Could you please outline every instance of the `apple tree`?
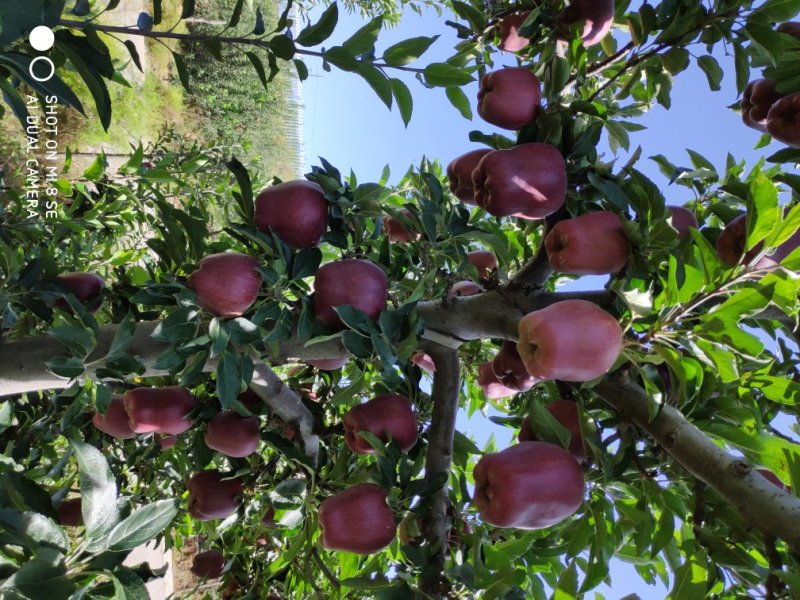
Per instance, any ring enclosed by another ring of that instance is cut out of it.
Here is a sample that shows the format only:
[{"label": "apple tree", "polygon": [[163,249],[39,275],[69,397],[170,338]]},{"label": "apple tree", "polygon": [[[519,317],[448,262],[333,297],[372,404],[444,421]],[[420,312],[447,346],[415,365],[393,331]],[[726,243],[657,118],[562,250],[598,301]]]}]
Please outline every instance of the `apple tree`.
[{"label": "apple tree", "polygon": [[[415,37],[384,48],[379,39],[384,18],[376,16],[339,46],[324,45],[338,25],[338,4],[329,4],[314,21],[288,6],[272,29],[240,2],[216,34],[180,33],[163,21],[160,0],[130,28],[103,24],[118,1],[13,0],[0,7],[0,84],[6,106],[26,127],[53,102],[88,112],[66,80],[85,86],[106,126],[114,109],[107,88],[123,76],[110,51],[127,34],[202,46],[219,60],[244,51],[263,86],[283,67],[307,77],[304,56],[358,76],[407,123],[413,116],[412,91],[395,73],[409,71],[469,119],[474,115],[463,86],[480,81],[476,116],[508,133],[471,132],[461,156],[419,161],[397,183],[361,181],[324,160],[301,181],[275,181],[222,148],[205,148],[168,131],[112,172],[102,155],[77,178],[39,169],[20,155],[5,161],[0,253],[2,332],[0,344],[0,470],[0,590],[9,598],[142,598],[144,581],[157,575],[146,565],[122,566],[131,548],[157,537],[178,548],[190,537],[202,545],[192,570],[225,598],[580,598],[610,579],[611,560],[631,562],[643,581],[668,587],[672,598],[794,598],[800,590],[800,454],[797,437],[800,181],[791,169],[800,159],[797,0],[632,1],[446,2],[441,19],[459,38],[450,59],[423,64],[434,38]],[[684,160],[646,143],[664,178],[654,182],[643,173],[638,119],[656,104],[670,107],[672,82],[693,64],[704,72],[713,93],[724,76],[735,78],[740,99],[698,94],[698,100],[741,111],[744,126],[787,147],[749,166],[730,152],[723,168],[691,149]],[[479,448],[467,428],[456,429],[458,413],[475,422],[488,413],[508,433]],[[26,36],[38,24],[56,30],[51,53],[36,53]],[[586,291],[560,291],[561,283],[588,275],[607,276],[605,286]],[[686,186],[695,196],[686,206],[668,206],[663,189],[669,184]],[[173,48],[176,71],[183,85],[192,85],[179,47]],[[499,51],[515,58],[517,67],[498,68]],[[53,76],[41,77],[41,55],[52,61]],[[195,2],[184,0],[181,19],[196,15]],[[45,134],[25,128],[31,145]]]}]

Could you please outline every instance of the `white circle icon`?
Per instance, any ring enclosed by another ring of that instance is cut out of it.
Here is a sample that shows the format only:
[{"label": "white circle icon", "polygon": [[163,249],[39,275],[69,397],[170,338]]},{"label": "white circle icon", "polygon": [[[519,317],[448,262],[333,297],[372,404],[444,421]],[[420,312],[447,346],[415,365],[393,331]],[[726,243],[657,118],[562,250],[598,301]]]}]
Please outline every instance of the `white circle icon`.
[{"label": "white circle icon", "polygon": [[37,26],[30,32],[29,40],[32,47],[37,50],[43,52],[52,48],[55,40],[53,31],[49,27],[43,26]]}]

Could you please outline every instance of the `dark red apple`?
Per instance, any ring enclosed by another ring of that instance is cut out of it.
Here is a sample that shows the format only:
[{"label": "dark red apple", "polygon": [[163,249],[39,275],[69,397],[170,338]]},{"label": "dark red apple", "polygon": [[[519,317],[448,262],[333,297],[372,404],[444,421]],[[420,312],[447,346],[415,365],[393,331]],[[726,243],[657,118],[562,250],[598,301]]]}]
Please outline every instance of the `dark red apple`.
[{"label": "dark red apple", "polygon": [[457,198],[466,203],[476,205],[475,195],[475,191],[472,180],[472,173],[482,158],[493,150],[487,149],[477,149],[460,156],[450,162],[447,168],[450,190]]},{"label": "dark red apple", "polygon": [[583,275],[617,273],[628,263],[629,245],[619,214],[611,212],[599,211],[585,214],[572,219],[568,219],[557,222],[546,236],[544,243],[550,264],[556,272]]},{"label": "dark red apple", "polygon": [[136,433],[149,433],[156,432],[177,435],[189,429],[192,425],[192,420],[186,417],[196,407],[196,400],[185,387],[145,388],[141,387],[130,390],[124,395],[124,407],[129,419],[130,429]]},{"label": "dark red apple", "polygon": [[623,335],[619,322],[611,315],[591,302],[583,300],[564,300],[525,315],[519,322],[519,338],[517,348],[528,372],[535,377],[542,380],[549,379],[569,381],[589,381],[606,373],[614,364],[622,350]]},{"label": "dark red apple", "polygon": [[776,31],[790,35],[795,37],[800,38],[800,22],[784,22],[777,26]]},{"label": "dark red apple", "polygon": [[767,116],[770,109],[775,102],[785,95],[776,90],[777,81],[770,79],[761,79],[750,82],[745,88],[741,102],[741,112],[743,121],[747,126],[762,132],[766,132]]},{"label": "dark red apple", "polygon": [[370,554],[378,551],[389,545],[395,537],[396,527],[394,515],[387,503],[387,496],[384,490],[378,486],[370,483],[359,483],[321,502],[318,512],[321,544],[325,549],[351,552],[358,554]]},{"label": "dark red apple", "polygon": [[296,180],[279,184],[262,190],[255,199],[255,225],[262,233],[271,230],[289,246],[294,248],[315,247],[327,229],[328,205],[322,188],[316,183],[304,180]]},{"label": "dark red apple", "polygon": [[[543,407],[551,413],[556,420],[569,431],[571,436],[568,451],[579,463],[583,463],[586,457],[584,447],[577,404],[573,401],[561,399],[547,404]],[[526,416],[522,422],[518,437],[519,442],[530,441],[538,441],[530,425],[530,417]]]},{"label": "dark red apple", "polygon": [[767,469],[763,468],[759,468],[755,470],[757,472],[771,483],[780,489],[788,492],[790,488],[786,485],[771,471]]},{"label": "dark red apple", "polygon": [[474,502],[483,521],[496,527],[532,530],[550,527],[575,513],[582,504],[585,485],[583,473],[579,465],[569,453],[561,447],[543,442],[529,441],[512,446],[500,452],[484,455],[476,465],[473,472],[475,483]]},{"label": "dark red apple", "polygon": [[539,80],[529,69],[520,67],[502,69],[488,73],[482,78],[478,96],[478,114],[487,122],[502,128],[512,130],[520,129],[534,119],[538,114],[541,98],[541,85]]},{"label": "dark red apple", "polygon": [[363,438],[357,434],[361,431],[366,431],[374,435],[384,442],[388,441],[390,434],[392,439],[403,452],[410,450],[417,441],[417,422],[409,400],[403,396],[387,394],[377,396],[368,402],[360,404],[350,409],[343,419],[346,444],[356,454],[373,454],[376,450]]},{"label": "dark red apple", "polygon": [[224,555],[219,550],[214,549],[202,552],[196,555],[193,560],[191,571],[197,577],[208,579],[215,579],[220,577],[224,570],[226,563]]},{"label": "dark red apple", "polygon": [[800,93],[792,93],[777,100],[769,110],[767,117],[766,128],[768,133],[775,139],[793,148],[800,148]]},{"label": "dark red apple", "polygon": [[530,40],[519,35],[519,29],[530,14],[530,11],[525,11],[509,14],[501,19],[498,26],[499,28],[500,43],[498,45],[499,49],[509,52],[517,52],[525,47],[529,44]]},{"label": "dark red apple", "polygon": [[135,437],[136,433],[130,429],[129,418],[124,405],[124,400],[122,396],[114,396],[104,416],[101,412],[95,412],[92,421],[94,426],[101,431],[113,437],[121,439],[130,439]]},{"label": "dark red apple", "polygon": [[544,218],[561,208],[565,202],[567,181],[565,162],[557,148],[548,144],[538,143],[524,143],[507,150],[494,150],[482,158],[472,175],[476,202],[488,212],[496,217],[513,216],[532,220]]},{"label": "dark red apple", "polygon": [[[101,308],[103,301],[101,295],[105,285],[104,280],[96,274],[83,272],[70,272],[56,276],[56,280],[61,284],[68,288],[87,309],[90,313],[94,314]],[[55,306],[62,309],[69,310],[69,304],[65,299],[60,299],[55,302]]]},{"label": "dark red apple", "polygon": [[415,351],[410,357],[410,361],[422,369],[430,373],[434,373],[436,370],[435,364],[432,358],[427,354],[423,352],[419,351]]},{"label": "dark red apple", "polygon": [[492,362],[492,369],[499,382],[505,387],[519,392],[523,392],[529,390],[536,383],[536,379],[528,373],[517,350],[516,343],[512,341],[504,341],[500,350]]},{"label": "dark red apple", "polygon": [[198,305],[217,316],[226,317],[239,317],[256,301],[262,281],[258,269],[258,261],[250,256],[233,252],[212,254],[201,260],[196,271],[191,274],[186,285],[196,293]]},{"label": "dark red apple", "polygon": [[155,438],[160,447],[163,452],[173,447],[177,442],[177,435],[167,435],[155,434]]},{"label": "dark red apple", "polygon": [[187,483],[187,488],[189,492],[189,513],[193,518],[203,521],[225,518],[234,513],[240,505],[243,492],[243,486],[241,478],[228,479],[223,481],[224,474],[216,470],[208,470],[194,474]]},{"label": "dark red apple", "polygon": [[493,369],[491,361],[479,365],[477,383],[482,389],[485,396],[490,399],[494,399],[512,396],[516,394],[518,390],[504,386],[497,377]]},{"label": "dark red apple", "polygon": [[208,447],[231,457],[244,457],[253,454],[257,449],[259,442],[259,423],[258,418],[254,416],[244,417],[231,410],[218,413],[209,421],[205,437],[205,442]]},{"label": "dark red apple", "polygon": [[[388,238],[390,242],[408,242],[416,240],[420,238],[419,232],[409,230],[405,224],[399,219],[392,216],[388,216],[384,219],[383,226],[383,232]],[[405,218],[412,223],[416,223],[416,218],[412,212],[407,209],[403,209],[402,212]]]},{"label": "dark red apple", "polygon": [[74,498],[65,500],[58,506],[57,511],[58,518],[61,525],[78,527],[77,526],[83,525],[82,507],[80,498]]},{"label": "dark red apple", "polygon": [[274,519],[275,515],[275,511],[274,507],[270,506],[264,514],[261,520],[261,524],[267,527],[275,527],[276,523]]},{"label": "dark red apple", "polygon": [[613,24],[615,9],[614,0],[573,0],[563,12],[559,20],[562,31],[571,24],[583,23],[582,39],[585,46],[590,46],[598,43],[608,34]]},{"label": "dark red apple", "polygon": [[488,279],[493,271],[497,269],[498,265],[497,259],[491,251],[479,250],[467,253],[467,259],[478,271],[480,279]]},{"label": "dark red apple", "polygon": [[358,259],[345,259],[323,265],[317,272],[314,284],[314,306],[317,318],[324,323],[340,328],[345,327],[333,307],[349,305],[366,313],[371,319],[376,320],[382,311],[386,308],[388,296],[388,277],[382,269],[369,261]]},{"label": "dark red apple", "polygon": [[690,237],[690,228],[698,229],[699,227],[697,219],[693,212],[683,207],[673,206],[668,206],[668,208],[671,213],[670,221],[672,226],[678,231],[678,238],[686,238]]},{"label": "dark red apple", "polygon": [[262,400],[249,386],[245,391],[240,394],[237,399],[240,402],[251,412],[256,412],[264,406]]},{"label": "dark red apple", "polygon": [[475,295],[484,292],[480,285],[468,280],[463,281],[460,281],[454,284],[450,289],[447,296],[448,300],[453,300],[454,298]]},{"label": "dark red apple", "polygon": [[[726,264],[731,266],[737,264],[742,255],[746,244],[747,228],[746,214],[742,214],[728,223],[718,238],[716,246],[718,256]],[[773,269],[785,258],[800,245],[800,230],[792,235],[769,254],[762,257],[751,267],[758,269]],[[758,243],[755,247],[746,252],[742,260],[743,264],[749,264],[763,249],[763,243]],[[784,214],[788,214],[788,209],[785,209]]]},{"label": "dark red apple", "polygon": [[327,371],[333,371],[338,370],[345,366],[350,361],[350,356],[332,359],[312,359],[305,361],[310,365],[320,370]]}]

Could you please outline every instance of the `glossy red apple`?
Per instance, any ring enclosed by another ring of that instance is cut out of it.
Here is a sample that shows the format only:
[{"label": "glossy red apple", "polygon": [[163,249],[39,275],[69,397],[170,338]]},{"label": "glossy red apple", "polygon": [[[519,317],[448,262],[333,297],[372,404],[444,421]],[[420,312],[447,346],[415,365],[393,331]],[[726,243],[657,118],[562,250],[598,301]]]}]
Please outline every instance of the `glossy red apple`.
[{"label": "glossy red apple", "polygon": [[239,317],[256,301],[262,280],[258,270],[258,262],[255,258],[234,252],[211,254],[201,260],[196,271],[191,274],[186,285],[196,293],[198,305],[217,316],[226,317]]},{"label": "glossy red apple", "polygon": [[124,395],[124,407],[129,419],[130,429],[136,433],[149,433],[156,432],[177,435],[189,429],[192,425],[192,420],[186,416],[196,407],[196,400],[186,388],[179,387],[149,388],[142,387],[130,390]]},{"label": "glossy red apple", "polygon": [[[103,279],[94,273],[78,272],[70,272],[56,276],[56,280],[74,294],[79,301],[93,314],[97,312],[101,307],[103,303],[102,292],[105,287],[105,283]],[[59,299],[55,302],[55,306],[62,309],[69,310],[69,305],[67,301],[63,299]]]},{"label": "glossy red apple", "polygon": [[512,396],[516,394],[518,390],[507,387],[502,384],[494,372],[491,361],[479,365],[477,383],[482,389],[485,396],[490,399],[494,399]]},{"label": "glossy red apple", "polygon": [[[388,216],[384,219],[383,226],[383,232],[388,238],[390,242],[408,242],[416,240],[420,238],[419,232],[409,230],[407,226],[399,219],[392,216]],[[412,223],[416,223],[416,218],[412,212],[407,209],[403,209],[402,212],[407,221]]]},{"label": "glossy red apple", "polygon": [[468,280],[463,281],[460,281],[454,284],[450,289],[447,296],[448,300],[452,300],[455,298],[475,295],[484,292],[480,285]]},{"label": "glossy red apple", "polygon": [[432,358],[427,354],[423,352],[419,351],[415,351],[410,357],[410,361],[422,369],[430,373],[434,373],[436,370],[435,364]]},{"label": "glossy red apple", "polygon": [[528,373],[517,350],[516,343],[508,340],[503,342],[500,350],[492,362],[492,369],[499,382],[505,387],[519,392],[523,392],[529,390],[536,383],[536,379]]},{"label": "glossy red apple", "polygon": [[338,370],[345,366],[350,361],[350,356],[332,359],[310,359],[305,361],[310,365],[320,370],[327,371],[333,371]]},{"label": "glossy red apple", "polygon": [[521,319],[518,326],[519,330],[518,351],[529,373],[540,380],[550,379],[569,381],[589,381],[606,373],[614,364],[622,349],[623,334],[619,322],[611,315],[591,302],[583,300],[564,300],[528,314]]},{"label": "glossy red apple", "polygon": [[565,162],[557,148],[548,144],[538,143],[524,143],[507,150],[494,150],[482,158],[472,175],[476,202],[488,212],[496,217],[513,216],[532,220],[544,218],[561,208],[565,202],[567,181]]},{"label": "glossy red apple", "polygon": [[205,437],[205,442],[208,447],[231,457],[244,457],[253,454],[256,450],[260,441],[259,434],[259,422],[256,416],[243,417],[234,411],[229,410],[218,413],[209,421]]},{"label": "glossy red apple", "polygon": [[793,148],[800,148],[800,93],[792,93],[777,100],[769,110],[767,117],[766,128],[768,133],[775,139]]},{"label": "glossy red apple", "polygon": [[289,246],[295,248],[313,247],[317,245],[327,229],[328,213],[328,204],[324,197],[324,190],[316,183],[304,180],[296,180],[279,184],[262,190],[255,199],[255,225],[262,233],[271,230]]},{"label": "glossy red apple", "polygon": [[499,49],[509,52],[517,52],[527,46],[530,40],[519,35],[519,29],[530,14],[530,11],[524,11],[510,14],[501,19],[498,26],[499,30],[500,42],[498,45]]},{"label": "glossy red apple", "polygon": [[243,486],[241,478],[223,480],[226,475],[216,470],[207,470],[195,474],[188,480],[187,487],[189,494],[189,512],[192,517],[202,521],[225,518],[234,513],[240,505],[243,492]]},{"label": "glossy red apple", "polygon": [[467,252],[467,259],[478,271],[480,279],[488,279],[493,271],[497,269],[498,265],[497,260],[493,252],[482,250]]},{"label": "glossy red apple", "polygon": [[369,401],[358,405],[350,409],[344,417],[343,421],[346,443],[353,452],[359,454],[374,454],[375,450],[366,439],[357,434],[361,431],[366,431],[374,435],[384,442],[388,441],[390,434],[392,439],[403,452],[410,450],[417,441],[417,421],[409,400],[403,396],[389,394],[377,396]]},{"label": "glossy red apple", "polygon": [[759,131],[766,132],[767,116],[770,109],[775,102],[785,95],[776,90],[777,81],[770,79],[759,79],[748,83],[744,91],[741,103],[741,108],[742,120],[748,126]]},{"label": "glossy red apple", "polygon": [[788,492],[790,488],[786,485],[771,471],[767,469],[763,468],[759,468],[755,470],[757,472],[771,483],[780,489]]},{"label": "glossy red apple", "polygon": [[[571,437],[568,449],[569,453],[580,463],[584,462],[586,457],[584,447],[577,404],[573,401],[561,399],[547,404],[543,407],[554,416],[556,420],[569,431]],[[530,417],[526,416],[522,422],[518,436],[519,442],[530,441],[538,441],[530,425]]]},{"label": "glossy red apple", "polygon": [[517,444],[497,453],[483,455],[473,470],[475,482],[474,502],[483,521],[497,527],[533,530],[550,527],[575,513],[582,504],[585,486],[583,473],[579,465],[569,453],[561,447],[543,442],[530,441]]},{"label": "glossy red apple", "polygon": [[358,554],[370,554],[378,551],[389,545],[395,537],[396,529],[394,514],[387,503],[387,496],[384,490],[378,486],[370,483],[359,483],[321,502],[318,512],[321,545],[326,549],[351,552]]},{"label": "glossy red apple", "polygon": [[82,506],[80,498],[74,498],[65,500],[57,507],[57,512],[59,524],[66,526],[78,526],[83,525]]},{"label": "glossy red apple", "polygon": [[629,245],[619,214],[611,212],[600,211],[585,214],[578,217],[557,222],[546,236],[544,243],[550,264],[556,272],[580,275],[594,275],[615,273],[621,270],[628,263]]},{"label": "glossy red apple", "polygon": [[317,318],[324,323],[340,328],[345,327],[333,307],[349,305],[366,313],[371,319],[376,320],[382,311],[386,308],[388,296],[388,277],[382,269],[369,261],[358,259],[345,259],[323,265],[317,272],[314,284],[314,306]]},{"label": "glossy red apple", "polygon": [[193,560],[191,571],[197,577],[208,579],[215,579],[220,577],[224,570],[226,563],[224,555],[219,550],[214,549],[202,552],[196,555]]},{"label": "glossy red apple", "polygon": [[94,426],[101,431],[113,437],[121,439],[130,439],[135,437],[136,433],[130,429],[129,418],[124,406],[124,400],[122,396],[114,396],[104,416],[101,412],[95,412],[92,421]]},{"label": "glossy red apple", "polygon": [[537,115],[540,107],[541,95],[541,85],[539,80],[529,69],[521,67],[501,69],[488,73],[482,78],[478,95],[478,113],[482,119],[489,123],[505,129],[514,130],[520,129],[534,119]]},{"label": "glossy red apple", "polygon": [[678,238],[686,238],[690,237],[690,228],[698,229],[699,227],[697,219],[693,212],[683,207],[673,206],[669,206],[667,207],[671,214],[670,219],[671,224],[678,232]]},{"label": "glossy red apple", "polygon": [[586,47],[599,43],[609,32],[613,24],[615,9],[614,0],[572,0],[559,19],[562,29],[573,24],[583,23],[583,28],[581,36],[583,43]]},{"label": "glossy red apple", "polygon": [[447,173],[449,181],[450,190],[457,198],[466,203],[476,205],[475,195],[475,191],[472,180],[472,173],[482,158],[493,150],[484,148],[471,151],[458,157],[449,163],[447,167]]}]

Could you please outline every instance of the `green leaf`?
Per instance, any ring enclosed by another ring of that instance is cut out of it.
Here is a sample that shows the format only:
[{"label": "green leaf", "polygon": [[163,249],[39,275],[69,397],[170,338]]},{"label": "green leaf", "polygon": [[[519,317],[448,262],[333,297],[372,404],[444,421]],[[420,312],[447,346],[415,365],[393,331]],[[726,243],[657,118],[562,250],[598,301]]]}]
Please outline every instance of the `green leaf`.
[{"label": "green leaf", "polygon": [[117,488],[115,479],[104,456],[100,451],[86,443],[76,440],[70,440],[79,468],[82,513],[87,535],[91,539],[98,539],[106,534],[118,521],[117,496]]},{"label": "green leaf", "polygon": [[94,347],[96,342],[94,336],[93,331],[76,325],[63,325],[65,326],[55,327],[49,330],[48,334],[56,339],[74,355],[80,358],[85,359]]},{"label": "green leaf", "polygon": [[0,524],[7,533],[21,537],[20,545],[26,546],[31,550],[35,550],[41,545],[53,548],[65,553],[69,548],[69,539],[61,527],[53,520],[39,513],[27,511],[20,511],[12,509],[0,509]]},{"label": "green leaf", "polygon": [[675,571],[675,578],[672,589],[667,599],[670,600],[704,600],[706,597],[707,585],[709,573],[704,560],[701,562],[697,555],[687,557],[689,558]]},{"label": "green leaf", "polygon": [[675,75],[685,70],[689,64],[689,52],[684,48],[676,47],[661,55],[660,58],[665,68],[670,74]]},{"label": "green leaf", "polygon": [[431,37],[421,36],[404,40],[393,45],[386,49],[383,55],[383,59],[389,66],[402,66],[410,63],[414,61],[427,51],[428,48],[437,40],[439,35]]},{"label": "green leaf", "polygon": [[425,68],[423,73],[426,83],[433,86],[446,87],[466,85],[474,81],[472,75],[463,69],[444,63],[432,63]]},{"label": "green leaf", "polygon": [[244,6],[244,0],[237,0],[228,23],[228,28],[235,28],[239,24],[243,10]]},{"label": "green leaf", "polygon": [[39,25],[44,25],[52,28],[57,25],[60,17],[64,10],[65,0],[27,0],[14,2],[4,1],[0,9],[0,46],[8,46]]},{"label": "green leaf", "polygon": [[191,92],[189,72],[183,55],[173,51],[172,54],[173,58],[181,85],[187,92]]},{"label": "green leaf", "polygon": [[800,0],[768,0],[753,11],[750,18],[757,15],[762,17],[767,20],[780,22],[789,20],[796,16],[800,10]]},{"label": "green leaf", "polygon": [[230,333],[221,324],[220,320],[217,318],[213,318],[209,325],[209,336],[212,341],[212,345],[210,353],[210,358],[215,358],[227,347],[230,337]]},{"label": "green leaf", "polygon": [[391,110],[393,97],[392,90],[392,85],[389,78],[377,68],[367,63],[358,63],[353,71],[358,74],[366,81],[375,92],[383,103]]},{"label": "green leaf", "polygon": [[7,597],[1,590],[16,591],[24,596],[9,595],[9,600],[37,599],[60,600],[68,600],[77,586],[66,576],[67,570],[61,554],[54,551],[50,553],[39,552],[37,557],[24,563],[20,568],[0,585],[0,597]]},{"label": "green leaf", "polygon": [[753,22],[749,22],[744,29],[745,34],[749,37],[753,44],[764,52],[771,61],[773,65],[777,65],[780,58],[783,53],[783,43],[780,36],[776,34],[772,27],[757,24]]},{"label": "green leaf", "polygon": [[289,60],[293,58],[296,52],[296,47],[293,41],[284,35],[277,35],[269,40],[268,44],[270,49],[276,57],[285,60]]},{"label": "green leaf", "polygon": [[236,353],[229,350],[225,350],[217,366],[216,375],[217,375],[216,392],[223,409],[226,410],[231,407],[238,396],[240,392],[242,383],[241,362],[239,357]]},{"label": "green leaf", "polygon": [[108,549],[112,551],[121,551],[130,550],[153,539],[159,534],[171,523],[178,511],[179,505],[179,499],[170,499],[166,500],[160,500],[137,509],[128,517],[115,526],[110,532],[108,537],[111,542]]},{"label": "green leaf", "polygon": [[195,0],[183,0],[182,6],[181,19],[186,19],[193,16],[195,11]]},{"label": "green leaf", "polygon": [[59,356],[51,359],[46,363],[48,370],[59,376],[69,378],[76,378],[83,374],[85,370],[85,366],[83,362],[80,358]]},{"label": "green leaf", "polygon": [[717,91],[721,89],[721,84],[724,74],[716,59],[709,55],[698,57],[697,61],[698,65],[706,75],[711,91]]},{"label": "green leaf", "polygon": [[26,104],[18,92],[6,78],[0,78],[0,90],[2,90],[4,100],[9,106],[23,128],[27,128],[27,119],[29,115]]},{"label": "green leaf", "polygon": [[413,109],[413,99],[410,91],[404,82],[396,78],[391,78],[390,83],[392,88],[392,92],[400,112],[401,118],[406,126],[409,124]]},{"label": "green leaf", "polygon": [[111,359],[124,355],[132,340],[135,332],[135,326],[133,314],[129,311],[118,326],[113,340],[106,358]]},{"label": "green leaf", "polygon": [[54,75],[46,82],[37,81],[30,74],[30,65],[33,59],[29,56],[14,52],[0,53],[0,65],[5,66],[35,91],[44,96],[56,96],[59,102],[65,105],[73,107],[85,116],[85,111],[82,104],[75,93],[58,75]]},{"label": "green leaf", "polygon": [[373,48],[383,24],[383,16],[378,16],[362,27],[342,44],[343,47],[354,55],[359,55],[368,52]]},{"label": "green leaf", "polygon": [[301,45],[306,47],[315,46],[325,41],[333,32],[338,20],[338,6],[334,1],[325,11],[317,23],[310,25],[303,29],[297,37],[296,42]]},{"label": "green leaf", "polygon": [[531,429],[538,439],[558,444],[565,448],[569,447],[571,436],[570,432],[541,404],[534,402],[529,413]]},{"label": "green leaf", "polygon": [[448,99],[455,108],[458,109],[462,116],[468,120],[472,120],[472,111],[469,99],[462,89],[459,87],[447,87],[445,91]]},{"label": "green leaf", "polygon": [[750,65],[749,62],[749,55],[741,43],[737,42],[733,43],[737,93],[742,93],[749,82]]},{"label": "green leaf", "polygon": [[577,600],[578,596],[578,589],[577,572],[575,560],[572,560],[567,568],[561,573],[555,590],[552,597],[553,600]]}]

